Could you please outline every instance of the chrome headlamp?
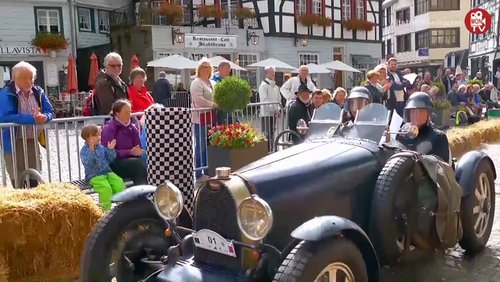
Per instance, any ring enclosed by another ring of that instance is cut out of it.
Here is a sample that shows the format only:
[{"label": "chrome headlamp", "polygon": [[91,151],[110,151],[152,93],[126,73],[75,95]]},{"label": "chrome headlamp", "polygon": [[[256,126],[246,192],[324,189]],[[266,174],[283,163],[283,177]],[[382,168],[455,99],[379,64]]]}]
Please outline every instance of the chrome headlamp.
[{"label": "chrome headlamp", "polygon": [[160,216],[167,220],[172,220],[178,217],[181,213],[183,209],[183,194],[172,182],[168,181],[167,182],[158,186],[154,194],[154,199],[155,207]]},{"label": "chrome headlamp", "polygon": [[239,227],[243,234],[249,239],[254,241],[258,241],[263,239],[267,235],[271,229],[273,222],[273,218],[272,211],[270,207],[267,202],[260,198],[256,195],[252,195],[252,196],[245,199],[239,204],[238,209],[238,214],[237,219]]}]

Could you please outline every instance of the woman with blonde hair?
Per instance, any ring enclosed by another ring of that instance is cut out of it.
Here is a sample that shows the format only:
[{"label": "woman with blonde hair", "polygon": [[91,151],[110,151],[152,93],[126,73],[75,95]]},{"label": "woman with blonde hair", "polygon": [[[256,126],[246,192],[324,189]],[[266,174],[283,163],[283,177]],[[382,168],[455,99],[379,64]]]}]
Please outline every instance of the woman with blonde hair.
[{"label": "woman with blonde hair", "polygon": [[321,90],[322,92],[323,105],[324,104],[330,102],[332,102],[332,95],[330,91],[327,89],[325,88]]},{"label": "woman with blonde hair", "polygon": [[347,97],[347,92],[344,88],[340,87],[337,87],[334,92],[332,98],[333,102],[340,106],[342,109],[345,101]]},{"label": "woman with blonde hair", "polygon": [[[196,167],[198,168],[207,166],[207,135],[208,127],[215,125],[216,117],[214,110],[196,110],[202,108],[207,108],[214,109],[218,107],[213,100],[213,90],[216,83],[210,79],[212,77],[213,69],[210,61],[206,58],[202,58],[199,63],[196,69],[196,79],[190,84],[191,108],[193,109],[192,120],[194,124],[195,140],[195,157]],[[197,170],[196,173],[197,182],[199,183],[209,177],[202,175],[202,171]]]}]

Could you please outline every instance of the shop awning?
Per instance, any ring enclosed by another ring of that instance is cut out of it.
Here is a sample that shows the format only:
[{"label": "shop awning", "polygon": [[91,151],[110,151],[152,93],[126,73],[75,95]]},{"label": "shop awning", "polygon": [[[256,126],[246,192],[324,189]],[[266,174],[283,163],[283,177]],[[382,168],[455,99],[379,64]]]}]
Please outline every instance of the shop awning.
[{"label": "shop awning", "polygon": [[352,59],[353,65],[366,65],[369,67],[370,67],[377,64],[377,60],[369,55],[352,55]]},{"label": "shop awning", "polygon": [[398,1],[396,0],[386,0],[382,2],[382,8],[384,9],[390,6],[396,2]]}]

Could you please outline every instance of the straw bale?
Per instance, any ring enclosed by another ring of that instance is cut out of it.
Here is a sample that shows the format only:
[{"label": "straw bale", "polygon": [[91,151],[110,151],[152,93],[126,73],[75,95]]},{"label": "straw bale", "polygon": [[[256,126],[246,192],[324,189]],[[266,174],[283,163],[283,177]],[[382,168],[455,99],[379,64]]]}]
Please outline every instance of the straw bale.
[{"label": "straw bale", "polygon": [[35,189],[18,190],[6,189],[0,189],[0,242],[0,252],[4,257],[9,268],[9,277],[10,281],[33,279],[41,281],[67,280],[77,277],[80,256],[87,236],[93,226],[104,213],[91,198],[84,194],[75,186],[62,183],[53,183],[51,184],[41,185]]},{"label": "straw bale", "polygon": [[500,142],[500,119],[495,119],[493,120],[481,121],[475,124],[465,127],[461,127],[452,128],[447,131],[451,152],[454,157],[459,157],[469,151],[474,150],[480,147],[484,144]]},{"label": "straw bale", "polygon": [[7,282],[8,280],[8,268],[5,260],[1,255],[0,258],[0,282]]}]

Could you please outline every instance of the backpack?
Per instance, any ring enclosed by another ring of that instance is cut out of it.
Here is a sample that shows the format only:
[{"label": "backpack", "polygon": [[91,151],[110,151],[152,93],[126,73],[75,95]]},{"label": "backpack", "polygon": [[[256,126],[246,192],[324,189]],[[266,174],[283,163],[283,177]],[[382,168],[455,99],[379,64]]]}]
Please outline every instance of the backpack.
[{"label": "backpack", "polygon": [[98,115],[99,110],[98,107],[96,99],[96,94],[95,90],[91,91],[89,95],[85,100],[85,105],[82,111],[83,115],[86,116],[93,116]]},{"label": "backpack", "polygon": [[457,111],[455,121],[457,126],[463,125],[467,125],[468,123],[468,117],[466,112],[462,110],[458,110],[460,111]]}]

